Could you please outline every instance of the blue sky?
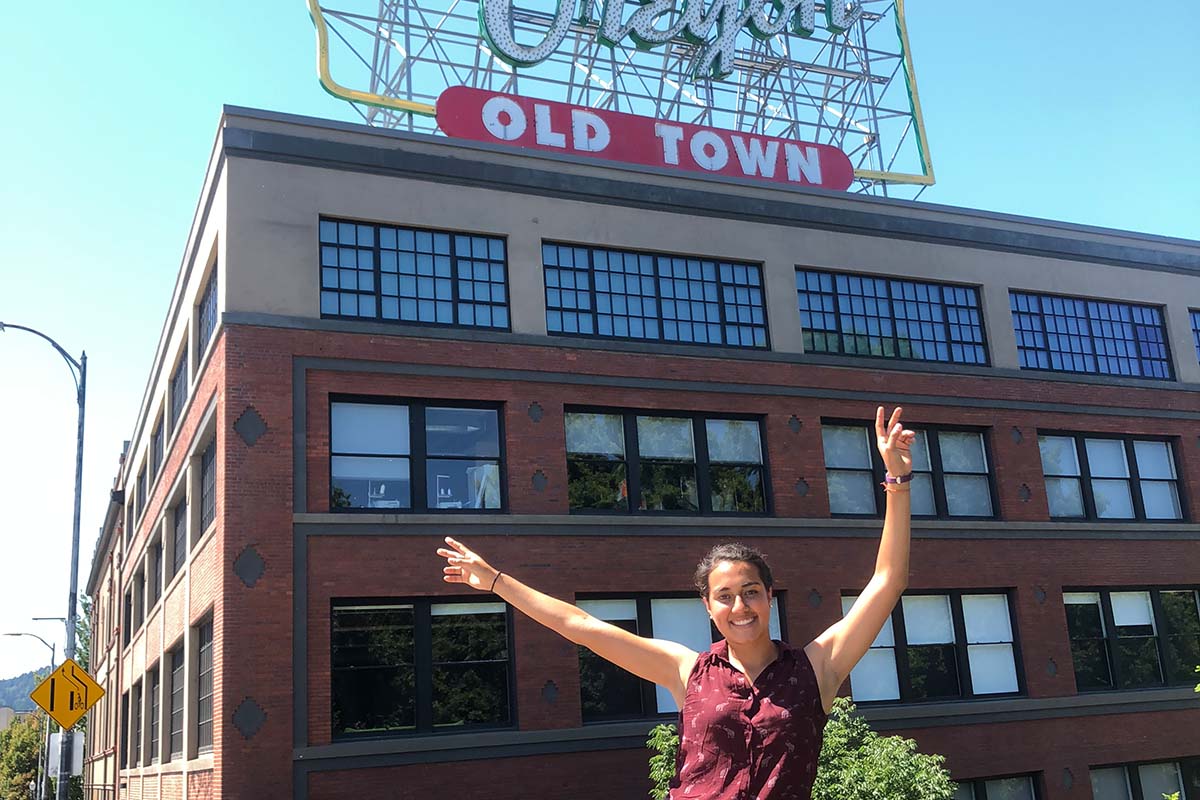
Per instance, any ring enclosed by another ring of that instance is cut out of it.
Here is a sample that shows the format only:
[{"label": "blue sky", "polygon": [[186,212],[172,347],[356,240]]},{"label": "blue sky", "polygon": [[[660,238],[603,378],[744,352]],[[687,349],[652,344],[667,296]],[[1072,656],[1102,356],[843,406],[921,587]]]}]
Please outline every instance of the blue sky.
[{"label": "blue sky", "polygon": [[[54,15],[26,2],[6,10],[0,134],[0,320],[43,329],[74,354],[86,348],[91,368],[85,462],[81,585],[85,578],[123,440],[129,436],[180,261],[222,103],[349,120],[358,118],[347,105],[325,94],[316,82],[314,35],[303,0],[221,0],[212,3],[72,2],[55,5]],[[1165,0],[1152,6],[1111,0],[1090,2],[907,0],[911,42],[938,182],[921,200],[1194,239],[1200,238],[1200,89],[1193,56],[1200,12],[1195,0]],[[61,644],[62,627],[28,618],[65,615],[73,469],[75,407],[70,376],[51,349],[32,336],[13,331],[0,336],[0,634],[28,630]],[[0,679],[46,664],[49,652],[33,639],[0,637]]]}]

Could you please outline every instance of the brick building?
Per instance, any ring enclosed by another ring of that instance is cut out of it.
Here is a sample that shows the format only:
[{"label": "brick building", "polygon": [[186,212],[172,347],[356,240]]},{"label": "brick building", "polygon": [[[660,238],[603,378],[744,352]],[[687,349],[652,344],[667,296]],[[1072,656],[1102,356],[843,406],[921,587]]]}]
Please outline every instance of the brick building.
[{"label": "brick building", "polygon": [[591,657],[488,596],[444,585],[434,547],[451,532],[506,571],[631,629],[706,647],[712,632],[689,582],[696,560],[715,542],[739,538],[764,548],[776,572],[780,634],[802,643],[833,622],[870,576],[880,529],[879,469],[867,428],[877,404],[902,403],[920,439],[910,590],[846,687],[879,730],[901,732],[946,757],[962,798],[1149,800],[1165,789],[1200,799],[1200,708],[1190,688],[1200,656],[1200,528],[1195,521],[1200,481],[1200,245],[1192,242],[923,204],[681,176],[244,109],[225,109],[143,400],[86,589],[95,601],[93,660],[108,694],[91,715],[88,780],[92,797],[345,797],[630,798],[646,796],[646,730],[673,714],[669,698]]}]

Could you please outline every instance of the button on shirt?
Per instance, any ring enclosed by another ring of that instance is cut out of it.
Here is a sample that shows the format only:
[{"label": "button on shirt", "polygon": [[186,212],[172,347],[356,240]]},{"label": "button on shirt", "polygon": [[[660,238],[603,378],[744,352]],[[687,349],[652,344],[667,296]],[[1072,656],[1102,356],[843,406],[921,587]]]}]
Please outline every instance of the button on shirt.
[{"label": "button on shirt", "polygon": [[728,642],[720,641],[698,657],[687,684],[681,719],[681,738],[676,775],[670,796],[671,800],[810,800],[826,719],[814,670],[804,650],[777,641],[779,656],[762,671],[754,685],[728,661]]}]

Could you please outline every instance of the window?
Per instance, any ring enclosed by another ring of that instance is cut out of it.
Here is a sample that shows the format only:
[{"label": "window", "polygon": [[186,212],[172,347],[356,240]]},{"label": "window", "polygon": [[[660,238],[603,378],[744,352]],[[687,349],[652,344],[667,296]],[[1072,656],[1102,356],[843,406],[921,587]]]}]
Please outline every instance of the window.
[{"label": "window", "polygon": [[147,608],[152,608],[157,602],[161,594],[163,570],[163,544],[161,534],[155,538],[150,548],[147,560]]},{"label": "window", "polygon": [[172,577],[180,572],[185,562],[188,550],[188,504],[185,496],[174,508],[172,512],[173,543],[172,560]]},{"label": "window", "polygon": [[1194,344],[1198,359],[1200,359],[1200,311],[1194,309],[1189,311]]},{"label": "window", "polygon": [[142,694],[142,685],[140,681],[133,685],[131,692],[131,710],[133,717],[133,737],[131,743],[131,766],[137,767],[142,764],[143,711]]},{"label": "window", "polygon": [[215,263],[211,274],[202,294],[198,309],[198,327],[197,340],[198,358],[203,356],[217,326],[217,305],[218,271]]},{"label": "window", "polygon": [[1165,762],[1094,768],[1089,771],[1094,800],[1157,800],[1163,796],[1178,793],[1185,800],[1200,796],[1200,758],[1195,757],[1173,762]]},{"label": "window", "polygon": [[133,591],[131,587],[126,592],[124,596],[124,611],[123,618],[124,622],[122,634],[122,645],[127,646],[130,642],[134,626],[133,621]]},{"label": "window", "polygon": [[158,763],[160,759],[160,731],[161,727],[160,710],[160,668],[156,665],[149,674],[149,763]]},{"label": "window", "polygon": [[[918,431],[912,449],[914,478],[911,485],[912,515],[935,517],[994,517],[993,493],[987,449],[983,433],[979,431],[928,428]],[[831,514],[876,516],[882,506],[883,463],[877,453],[873,429],[869,425],[823,422],[822,437]]]},{"label": "window", "polygon": [[213,654],[213,621],[209,620],[197,627],[197,696],[196,729],[198,754],[210,753],[213,748],[213,696],[214,690],[213,671],[214,667]]},{"label": "window", "polygon": [[1012,777],[960,782],[956,784],[952,800],[1037,800],[1038,796],[1033,776]]},{"label": "window", "polygon": [[455,406],[416,402],[405,404],[332,401],[331,406],[331,505],[336,509],[398,509],[425,510],[502,509],[500,413],[496,408]]},{"label": "window", "polygon": [[133,594],[132,599],[132,609],[133,613],[132,626],[134,631],[138,630],[142,625],[144,620],[145,602],[145,567],[137,571],[133,578],[132,589]]},{"label": "window", "polygon": [[768,511],[761,425],[758,420],[699,415],[678,416],[665,411],[648,413],[567,411],[565,418],[569,484],[568,492],[570,511],[635,511],[716,514],[763,514]]},{"label": "window", "polygon": [[333,735],[337,738],[456,731],[512,725],[513,674],[510,653],[508,612],[504,603],[442,603],[420,600],[393,604],[335,603],[332,612],[331,646]]},{"label": "window", "polygon": [[1162,312],[1159,307],[1010,291],[1010,301],[1021,367],[1030,369],[1141,377],[1168,380],[1173,378],[1168,352]]},{"label": "window", "polygon": [[206,532],[215,519],[216,478],[215,468],[216,443],[215,438],[203,452],[201,458],[201,509],[200,529],[198,536]]},{"label": "window", "polygon": [[1080,691],[1187,684],[1194,681],[1193,669],[1200,661],[1200,593],[1190,588],[1136,591],[1088,591],[1063,593],[1077,686]]},{"label": "window", "polygon": [[502,238],[322,219],[320,223],[321,313],[323,317],[363,318],[389,321],[509,329],[506,270],[506,243]]},{"label": "window", "polygon": [[146,499],[148,486],[147,481],[146,467],[144,465],[138,475],[137,482],[137,500],[136,505],[138,512],[138,518],[139,522],[146,509]]},{"label": "window", "polygon": [[170,428],[172,432],[178,429],[182,416],[188,393],[188,355],[186,346],[171,378],[169,390],[170,398]]},{"label": "window", "polygon": [[[719,638],[708,617],[702,599],[694,595],[687,597],[647,597],[579,600],[576,605],[593,616],[641,636],[651,636],[681,643],[697,651],[705,651]],[[580,684],[583,719],[585,723],[646,717],[675,712],[679,709],[668,691],[636,676],[597,656],[585,647],[579,647]],[[783,602],[782,595],[776,595],[779,601],[772,606],[769,628],[772,638],[782,639],[779,606]]]},{"label": "window", "polygon": [[171,760],[182,758],[184,753],[184,707],[185,695],[184,652],[181,644],[169,653],[171,702],[170,711],[169,756]]},{"label": "window", "polygon": [[1183,518],[1173,446],[1169,441],[1112,437],[1078,434],[1059,434],[1041,433],[1039,443],[1050,515],[1059,518],[1167,520]]},{"label": "window", "polygon": [[[954,592],[947,594],[905,594],[865,656],[851,672],[852,698],[857,702],[899,700],[907,702],[1014,694],[1022,692],[1008,596],[1002,593],[976,593]],[[843,614],[848,613],[857,597],[842,597]]]},{"label": "window", "polygon": [[129,725],[130,697],[128,691],[122,694],[121,705],[120,724],[120,739],[121,745],[118,749],[120,750],[120,765],[122,769],[129,767],[129,756],[131,749],[129,739]]},{"label": "window", "polygon": [[970,364],[987,364],[988,358],[985,344],[979,291],[973,287],[797,269],[796,280],[805,351]]},{"label": "window", "polygon": [[164,452],[164,445],[162,433],[162,422],[161,419],[156,422],[151,437],[149,476],[149,482],[153,484],[163,460]]},{"label": "window", "polygon": [[546,243],[542,247],[545,282],[548,331],[552,334],[579,335],[760,348],[768,347],[761,267],[757,265],[599,248]]}]

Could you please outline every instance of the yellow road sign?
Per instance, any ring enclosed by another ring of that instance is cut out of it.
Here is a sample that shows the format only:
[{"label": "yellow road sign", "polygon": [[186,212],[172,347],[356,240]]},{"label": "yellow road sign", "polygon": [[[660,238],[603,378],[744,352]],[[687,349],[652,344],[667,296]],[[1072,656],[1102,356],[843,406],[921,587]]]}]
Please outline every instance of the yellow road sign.
[{"label": "yellow road sign", "polygon": [[83,716],[106,692],[73,659],[68,659],[30,693],[30,698],[64,729],[71,729]]}]

